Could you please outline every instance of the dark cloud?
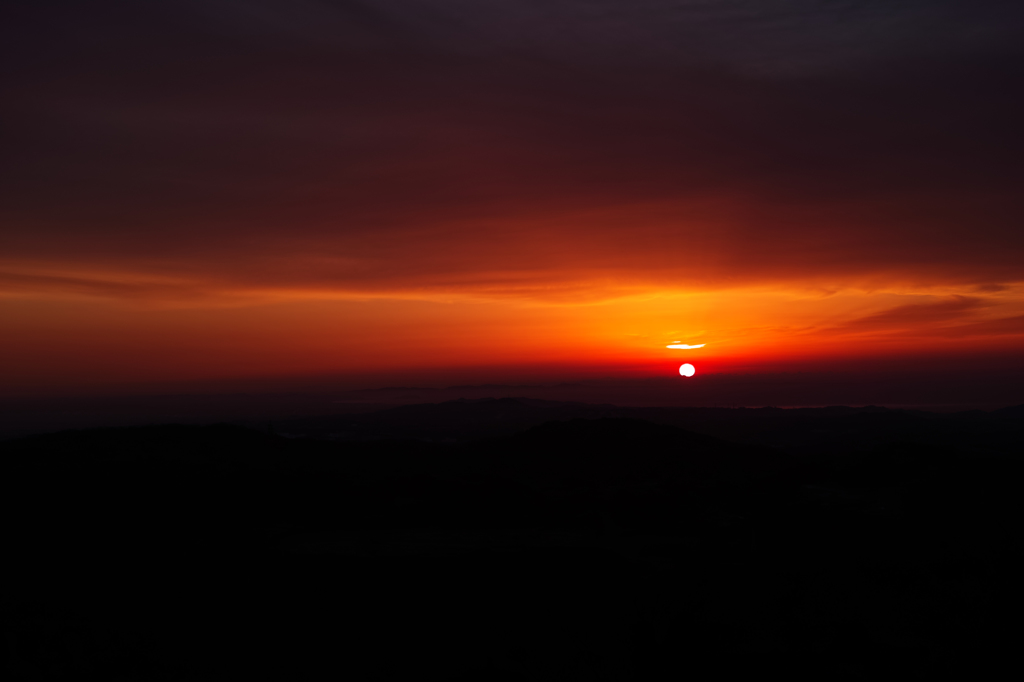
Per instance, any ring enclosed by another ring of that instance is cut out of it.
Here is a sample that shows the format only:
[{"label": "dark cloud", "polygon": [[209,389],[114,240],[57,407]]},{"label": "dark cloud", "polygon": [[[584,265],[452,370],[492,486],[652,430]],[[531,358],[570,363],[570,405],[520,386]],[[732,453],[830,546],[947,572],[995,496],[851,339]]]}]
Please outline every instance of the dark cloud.
[{"label": "dark cloud", "polygon": [[945,300],[899,306],[864,317],[853,320],[842,327],[846,331],[868,331],[877,330],[896,331],[908,329],[921,329],[959,319],[971,314],[986,306],[986,302],[981,298],[962,296],[952,296]]},{"label": "dark cloud", "polygon": [[916,0],[638,0],[551,0],[541,3],[524,0],[302,0],[189,0],[154,4],[160,10],[146,9],[145,14],[201,26],[208,32],[268,43],[273,42],[324,49],[387,48],[413,45],[455,54],[529,53],[564,62],[599,63],[717,64],[752,73],[789,76],[853,68],[910,56],[943,53],[999,52],[1014,49],[1023,12],[1017,3]]},{"label": "dark cloud", "polygon": [[1008,290],[1009,288],[1007,285],[990,283],[991,284],[981,284],[976,287],[976,291],[983,293],[996,293]]},{"label": "dark cloud", "polygon": [[782,1],[505,2],[197,0],[147,3],[35,3],[11,10],[3,26],[0,188],[0,250],[6,263],[44,263],[50,269],[145,272],[220,286],[319,287],[363,291],[428,288],[514,294],[597,287],[722,285],[800,279],[989,283],[1024,279],[1022,212],[1021,12],[1018,3]]},{"label": "dark cloud", "polygon": [[0,291],[11,294],[26,293],[35,294],[80,295],[84,296],[148,301],[155,300],[184,300],[202,298],[209,292],[197,288],[179,284],[163,282],[128,281],[90,277],[50,276],[46,275],[13,273],[0,271]]},{"label": "dark cloud", "polygon": [[1024,335],[1024,315],[1005,317],[968,324],[950,326],[937,330],[937,335],[942,337],[961,338],[977,337],[986,338],[1002,336],[1015,336]]}]

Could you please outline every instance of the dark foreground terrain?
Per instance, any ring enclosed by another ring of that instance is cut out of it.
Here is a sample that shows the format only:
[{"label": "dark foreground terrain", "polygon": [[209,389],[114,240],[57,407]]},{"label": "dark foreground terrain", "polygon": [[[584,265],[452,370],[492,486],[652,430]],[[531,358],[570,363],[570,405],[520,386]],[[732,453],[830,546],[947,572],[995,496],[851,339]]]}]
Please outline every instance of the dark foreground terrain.
[{"label": "dark foreground terrain", "polygon": [[800,679],[875,676],[925,678],[954,666],[1019,668],[1022,598],[1024,409],[940,415],[870,408],[801,410],[640,410],[498,399],[407,407],[378,414],[275,424],[278,434],[235,426],[169,426],[56,433],[0,443],[7,576],[2,583],[6,667],[15,679],[192,680],[615,680],[714,679],[781,674]]}]

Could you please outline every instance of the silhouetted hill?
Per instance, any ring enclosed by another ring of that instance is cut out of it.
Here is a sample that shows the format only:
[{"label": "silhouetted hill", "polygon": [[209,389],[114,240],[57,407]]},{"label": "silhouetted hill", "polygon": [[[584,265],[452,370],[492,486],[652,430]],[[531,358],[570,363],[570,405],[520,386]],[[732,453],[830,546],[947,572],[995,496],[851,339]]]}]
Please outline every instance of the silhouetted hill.
[{"label": "silhouetted hill", "polygon": [[724,476],[751,477],[770,471],[784,471],[796,467],[798,462],[780,453],[764,448],[733,444],[713,437],[689,432],[670,426],[632,419],[601,418],[593,420],[576,419],[562,422],[549,422],[506,438],[477,445],[476,449],[482,451],[477,460],[488,462],[487,467],[500,467],[503,474],[524,476],[533,480],[576,480],[578,485],[622,485],[642,481],[670,482],[686,478],[710,480]]},{"label": "silhouetted hill", "polygon": [[336,440],[368,440],[384,438],[411,438],[451,443],[507,435],[550,421],[609,416],[626,416],[629,410],[611,405],[592,405],[580,403],[565,403],[524,398],[487,398],[474,400],[462,399],[438,403],[406,405],[377,411],[362,415],[332,415],[278,421],[278,428],[283,432],[299,436]]},{"label": "silhouetted hill", "polygon": [[523,398],[464,400],[404,406],[367,413],[280,420],[276,425],[281,432],[295,437],[342,441],[356,441],[398,438],[450,443],[505,436],[548,422],[578,419],[625,418],[664,424],[733,441],[785,449],[794,454],[816,454],[871,449],[883,443],[899,439],[946,445],[953,441],[964,447],[1008,453],[1018,452],[1024,443],[1018,434],[1024,427],[1024,407],[946,414],[879,407],[771,408],[721,408],[627,407],[546,401]]},{"label": "silhouetted hill", "polygon": [[[2,588],[10,670],[23,679],[307,679],[331,676],[357,680],[570,679],[636,680],[780,673],[810,679],[826,664],[936,672],[960,654],[993,663],[1015,654],[1022,560],[1020,423],[1014,412],[937,415],[872,408],[626,411],[619,408],[508,399],[408,407],[360,417],[363,439],[311,440],[228,426],[163,426],[56,433],[0,443],[0,475],[9,575]],[[445,440],[461,420],[471,420],[458,433],[491,436],[450,443],[381,438],[389,433]],[[553,413],[567,418],[530,423]]]},{"label": "silhouetted hill", "polygon": [[990,416],[1002,419],[1024,419],[1024,405],[1018,405],[1016,406],[1008,407],[995,410],[989,413]]}]

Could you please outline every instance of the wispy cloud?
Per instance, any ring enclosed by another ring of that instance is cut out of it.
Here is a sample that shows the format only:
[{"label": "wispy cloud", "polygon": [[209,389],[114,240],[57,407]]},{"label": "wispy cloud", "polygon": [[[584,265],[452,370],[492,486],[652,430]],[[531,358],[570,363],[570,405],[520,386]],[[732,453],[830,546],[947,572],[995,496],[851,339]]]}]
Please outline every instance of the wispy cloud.
[{"label": "wispy cloud", "polygon": [[925,329],[969,316],[986,306],[987,302],[982,298],[959,295],[955,295],[943,300],[897,306],[871,315],[855,319],[841,326],[841,330],[846,332],[861,331],[867,332],[880,330],[895,331],[909,329]]}]

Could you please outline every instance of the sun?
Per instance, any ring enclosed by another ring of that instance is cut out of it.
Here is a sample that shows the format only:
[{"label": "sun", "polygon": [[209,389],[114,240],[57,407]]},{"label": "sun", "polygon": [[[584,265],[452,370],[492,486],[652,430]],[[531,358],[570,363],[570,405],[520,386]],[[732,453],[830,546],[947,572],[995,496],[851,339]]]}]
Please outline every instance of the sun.
[{"label": "sun", "polygon": [[693,365],[689,363],[686,363],[680,366],[679,371],[680,375],[687,377],[692,377],[695,373],[695,369]]}]

